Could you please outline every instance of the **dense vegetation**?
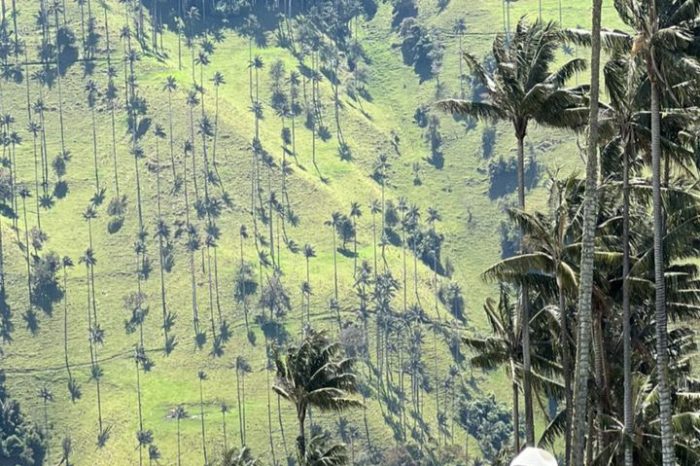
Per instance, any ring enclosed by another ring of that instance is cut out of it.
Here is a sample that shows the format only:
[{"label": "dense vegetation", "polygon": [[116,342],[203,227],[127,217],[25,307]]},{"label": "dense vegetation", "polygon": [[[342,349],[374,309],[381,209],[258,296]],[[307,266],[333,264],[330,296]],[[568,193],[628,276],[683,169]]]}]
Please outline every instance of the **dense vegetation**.
[{"label": "dense vegetation", "polygon": [[[159,1],[3,1],[0,28],[0,132],[3,150],[0,171],[0,385],[0,464],[364,464],[503,464],[526,444],[555,450],[563,464],[688,465],[700,462],[700,382],[694,379],[695,323],[700,311],[696,232],[699,228],[697,86],[700,76],[696,38],[700,1],[616,2],[602,21],[601,0],[593,0],[591,29],[562,23],[562,4],[518,7],[530,15],[512,22],[510,1],[467,10],[465,1],[345,0],[268,1],[224,0]],[[37,428],[5,393],[5,373],[9,390],[39,423]],[[503,21],[503,33],[494,33],[494,20]],[[588,14],[587,4],[567,7]]]}]

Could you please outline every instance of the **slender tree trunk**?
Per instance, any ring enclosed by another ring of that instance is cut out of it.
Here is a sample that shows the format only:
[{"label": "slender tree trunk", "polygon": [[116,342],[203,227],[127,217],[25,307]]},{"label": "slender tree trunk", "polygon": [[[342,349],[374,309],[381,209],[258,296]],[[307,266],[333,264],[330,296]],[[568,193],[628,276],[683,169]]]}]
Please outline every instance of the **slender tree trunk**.
[{"label": "slender tree trunk", "polygon": [[240,380],[240,379],[238,366],[235,368],[236,376],[236,388],[238,413],[239,423],[239,432],[241,443],[241,448],[243,448],[245,444],[244,431],[243,426],[241,406]]},{"label": "slender tree trunk", "polygon": [[[529,300],[528,288],[521,287],[520,297],[521,325],[523,360],[523,388],[525,415],[525,424],[526,442],[527,446],[534,446],[535,442],[534,437],[534,421],[531,380],[531,365]],[[524,138],[526,134],[527,121],[519,121],[516,125],[518,164],[517,170],[518,184],[518,196],[519,208],[525,210],[525,186],[524,163]],[[521,241],[523,233],[521,229]]]},{"label": "slender tree trunk", "polygon": [[629,229],[630,225],[629,211],[630,207],[629,188],[629,167],[631,154],[629,144],[626,142],[623,163],[623,278],[623,370],[624,392],[624,428],[625,434],[624,456],[625,466],[633,466],[633,446],[630,436],[634,428],[634,415],[632,401],[632,379],[631,356],[631,321],[629,287],[630,259],[630,233]]},{"label": "slender tree trunk", "polygon": [[591,362],[590,357],[592,325],[592,299],[595,245],[595,232],[597,212],[598,168],[598,122],[601,39],[601,14],[602,0],[593,0],[592,28],[591,77],[589,129],[587,152],[586,183],[584,199],[584,211],[578,306],[578,323],[576,364],[575,368],[573,428],[574,430],[572,452],[573,466],[583,466],[584,458],[586,420],[588,397],[588,382]]},{"label": "slender tree trunk", "polygon": [[171,165],[173,179],[173,183],[175,183],[177,178],[176,172],[174,150],[174,139],[173,124],[172,101],[172,91],[168,90],[168,107],[169,129],[169,142]]},{"label": "slender tree trunk", "polygon": [[513,440],[514,452],[520,452],[520,426],[519,403],[519,392],[518,385],[516,381],[516,376],[515,367],[516,363],[512,358],[510,362],[511,367],[513,407],[512,406],[513,426]]},{"label": "slender tree trunk", "polygon": [[305,464],[306,449],[305,426],[305,421],[306,413],[304,407],[297,406],[297,416],[299,424],[299,435],[297,438],[298,464],[301,465]]},{"label": "slender tree trunk", "polygon": [[569,464],[570,460],[571,446],[571,422],[572,398],[571,375],[571,367],[569,341],[568,309],[566,305],[566,298],[561,279],[558,272],[561,266],[561,260],[557,258],[557,272],[558,292],[560,319],[560,343],[562,358],[562,367],[565,390],[565,424],[566,426],[564,434],[565,440],[565,464]]},{"label": "slender tree trunk", "polygon": [[[137,403],[138,407],[139,429],[139,433],[143,433],[143,420],[141,399],[140,378],[139,365],[136,361],[136,368],[137,390]],[[139,448],[139,465],[142,466],[143,462],[143,444],[139,440],[138,450]]]},{"label": "slender tree trunk", "polygon": [[[66,369],[69,381],[69,386],[72,390],[73,380],[69,361],[68,338],[68,300],[67,275],[66,266],[64,265],[63,269],[63,273],[64,303],[64,353]],[[4,295],[4,281],[2,285],[2,292]],[[71,399],[73,400],[74,397],[71,391]]]},{"label": "slender tree trunk", "polygon": [[181,466],[181,444],[180,423],[180,419],[178,416],[177,421],[177,466]]},{"label": "slender tree trunk", "polygon": [[200,404],[201,426],[202,447],[203,451],[204,465],[206,466],[209,464],[208,459],[206,445],[205,420],[204,414],[203,393],[203,386],[202,379],[199,380],[200,390]]},{"label": "slender tree trunk", "polygon": [[[651,84],[652,179],[653,190],[654,249],[655,312],[656,348],[656,360],[658,383],[662,453],[662,466],[671,466],[675,465],[674,437],[672,423],[672,410],[671,391],[669,379],[669,365],[666,302],[665,269],[663,242],[663,208],[661,196],[661,180],[660,107],[658,83],[654,75],[655,71],[650,68]],[[655,13],[650,17],[655,18]]]}]

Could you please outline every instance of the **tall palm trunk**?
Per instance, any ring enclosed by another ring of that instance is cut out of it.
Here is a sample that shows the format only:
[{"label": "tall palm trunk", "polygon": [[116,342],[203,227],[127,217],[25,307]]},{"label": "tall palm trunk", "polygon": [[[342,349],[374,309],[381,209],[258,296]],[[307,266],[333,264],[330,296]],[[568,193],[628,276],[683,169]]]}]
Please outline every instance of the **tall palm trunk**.
[{"label": "tall palm trunk", "polygon": [[241,449],[245,444],[245,440],[243,424],[241,404],[240,379],[239,370],[237,366],[235,367],[236,379],[236,386],[237,404],[238,412],[239,428],[239,432],[241,443]]},{"label": "tall palm trunk", "polygon": [[338,284],[337,261],[337,253],[335,225],[331,225],[332,231],[333,258],[334,274],[334,298],[337,304],[338,298]]},{"label": "tall palm trunk", "polygon": [[672,412],[671,391],[669,379],[669,365],[665,281],[664,269],[663,232],[663,209],[661,195],[661,171],[660,120],[660,107],[658,83],[655,76],[655,70],[650,69],[651,83],[652,180],[653,201],[654,251],[655,307],[656,358],[659,399],[662,452],[662,466],[675,466],[674,439],[672,421]]},{"label": "tall palm trunk", "polygon": [[174,142],[173,123],[172,100],[172,91],[168,89],[168,107],[169,129],[169,144],[170,152],[171,166],[173,178],[173,182],[177,180],[175,162],[174,149]]},{"label": "tall palm trunk", "polygon": [[598,122],[601,38],[601,14],[602,0],[593,0],[590,103],[588,144],[587,149],[586,185],[584,199],[584,211],[578,306],[578,320],[577,347],[574,390],[573,437],[572,454],[574,466],[583,466],[584,460],[586,419],[588,396],[588,382],[591,362],[590,357],[592,325],[592,299],[595,244],[595,232],[597,212],[598,156]]},{"label": "tall palm trunk", "polygon": [[96,193],[100,191],[99,172],[98,165],[97,142],[96,120],[94,104],[90,106],[92,127],[93,156],[95,183]]},{"label": "tall palm trunk", "polygon": [[566,303],[566,298],[561,278],[558,272],[561,266],[561,259],[557,257],[556,271],[557,269],[557,282],[558,288],[560,336],[560,349],[562,357],[562,369],[564,377],[565,395],[565,421],[566,429],[564,434],[565,438],[565,464],[569,464],[571,449],[572,390],[571,383],[571,367],[569,341],[568,309]]},{"label": "tall palm trunk", "polygon": [[[139,433],[143,433],[143,417],[141,396],[140,377],[138,358],[135,365],[136,367],[137,395],[138,421],[139,419]],[[143,462],[143,444],[140,440],[138,445],[139,453],[139,465],[142,466]]]},{"label": "tall palm trunk", "polygon": [[203,451],[204,465],[207,466],[209,465],[206,445],[205,418],[204,414],[203,391],[203,383],[201,377],[199,381],[200,401],[201,430],[202,448]]},{"label": "tall palm trunk", "polygon": [[[634,415],[632,401],[632,380],[631,357],[631,321],[629,287],[630,259],[630,233],[629,229],[630,225],[629,212],[630,207],[629,190],[629,168],[631,152],[628,142],[625,147],[623,163],[623,275],[623,354],[624,412],[624,429],[626,433],[631,433],[634,428]],[[626,437],[624,449],[624,456],[625,466],[633,466],[633,446],[630,438]]]},{"label": "tall palm trunk", "polygon": [[[160,231],[158,233],[159,261],[160,291],[161,299],[161,306],[163,323],[164,341],[164,348],[167,355],[169,351],[168,332],[167,316],[166,293],[164,275],[165,271],[164,262],[164,252],[163,235]],[[156,139],[156,185],[157,191],[156,195],[158,220],[159,224],[163,223],[161,205],[161,199],[160,154],[158,141]]]},{"label": "tall palm trunk", "polygon": [[[530,321],[529,310],[529,295],[526,287],[521,287],[520,294],[521,328],[523,359],[523,391],[525,414],[525,424],[526,444],[529,446],[534,446],[534,419],[531,380],[531,360],[530,337],[529,325]],[[527,120],[523,119],[516,122],[517,154],[518,200],[520,210],[525,208],[524,142],[527,128]],[[521,242],[523,234],[521,230]]]},{"label": "tall palm trunk", "polygon": [[299,435],[297,438],[297,442],[298,464],[305,464],[306,448],[305,425],[306,410],[304,406],[297,406],[297,417],[299,425]]},{"label": "tall palm trunk", "polygon": [[[73,379],[69,361],[68,338],[68,299],[67,278],[67,274],[66,265],[63,265],[63,272],[64,304],[64,348],[64,353],[65,363],[68,379],[69,389],[72,389],[73,385]],[[71,391],[71,399],[75,398]],[[3,287],[3,293],[4,291],[4,285]]]},{"label": "tall palm trunk", "polygon": [[177,466],[181,466],[181,443],[180,422],[180,418],[178,415],[177,420]]}]

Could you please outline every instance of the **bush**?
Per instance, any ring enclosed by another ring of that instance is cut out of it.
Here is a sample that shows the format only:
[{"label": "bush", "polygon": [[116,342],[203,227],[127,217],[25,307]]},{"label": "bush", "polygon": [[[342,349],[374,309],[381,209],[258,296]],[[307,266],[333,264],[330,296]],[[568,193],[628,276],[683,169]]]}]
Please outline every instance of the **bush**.
[{"label": "bush", "polygon": [[468,433],[477,440],[484,457],[489,460],[493,460],[506,445],[513,434],[512,416],[510,410],[504,405],[497,402],[493,393],[484,397],[472,400],[463,400],[458,413],[459,422]]}]

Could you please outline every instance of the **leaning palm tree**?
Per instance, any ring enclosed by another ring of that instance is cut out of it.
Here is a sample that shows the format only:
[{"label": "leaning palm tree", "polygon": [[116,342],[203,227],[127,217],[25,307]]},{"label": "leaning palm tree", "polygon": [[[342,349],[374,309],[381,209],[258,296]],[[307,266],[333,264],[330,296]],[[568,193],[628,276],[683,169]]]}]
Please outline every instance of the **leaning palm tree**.
[{"label": "leaning palm tree", "polygon": [[[579,127],[585,123],[585,112],[581,112],[582,94],[576,89],[567,89],[563,87],[575,73],[585,69],[585,61],[578,58],[570,60],[557,69],[552,71],[556,51],[565,39],[565,35],[554,22],[545,23],[538,21],[528,25],[523,17],[519,22],[513,35],[507,39],[504,34],[499,34],[493,42],[493,54],[496,61],[495,71],[490,75],[472,54],[466,53],[462,56],[478,84],[484,89],[484,100],[471,101],[451,99],[439,101],[436,106],[446,111],[488,121],[510,121],[514,127],[517,143],[518,207],[524,210],[525,200],[524,140],[530,123],[534,122],[545,125],[560,127]],[[531,368],[528,324],[529,316],[527,290],[523,288],[521,300],[524,378],[524,393],[526,425],[526,436],[528,445],[534,445],[534,424],[531,381]]]},{"label": "leaning palm tree", "polygon": [[306,464],[307,455],[305,421],[308,409],[312,406],[324,411],[332,410],[339,411],[354,407],[362,406],[361,402],[349,397],[359,389],[353,369],[354,360],[342,357],[339,343],[331,342],[325,333],[309,330],[300,345],[288,347],[286,354],[276,354],[277,382],[272,388],[279,396],[295,404],[299,426],[299,435],[297,439],[298,461],[300,465]]}]

